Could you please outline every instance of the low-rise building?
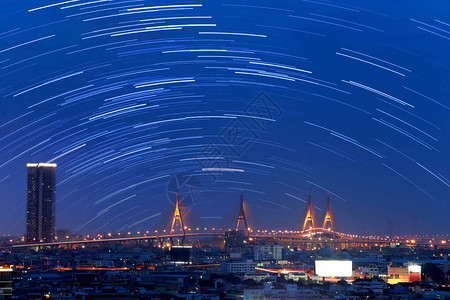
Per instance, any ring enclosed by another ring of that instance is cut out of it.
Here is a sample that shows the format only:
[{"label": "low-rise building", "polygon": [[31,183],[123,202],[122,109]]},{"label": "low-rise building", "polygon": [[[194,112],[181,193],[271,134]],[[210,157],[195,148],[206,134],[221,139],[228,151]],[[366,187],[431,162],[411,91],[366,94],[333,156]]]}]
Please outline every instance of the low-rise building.
[{"label": "low-rise building", "polygon": [[404,282],[409,282],[420,281],[421,279],[420,272],[421,274],[421,268],[419,265],[413,264],[407,264],[409,265],[401,266],[388,266],[388,283],[392,284]]},{"label": "low-rise building", "polygon": [[308,279],[308,275],[304,272],[289,272],[287,278],[288,279],[290,280],[291,279],[295,281],[303,280],[307,280]]},{"label": "low-rise building", "polygon": [[280,245],[274,244],[272,245],[259,245],[255,247],[255,249],[254,256],[256,261],[273,260],[281,260],[282,258],[282,246]]},{"label": "low-rise building", "polygon": [[367,278],[363,279],[356,279],[353,283],[354,290],[358,292],[366,292],[364,293],[372,292],[376,294],[382,294],[385,288],[386,289],[387,288],[387,284],[382,280],[378,278],[372,278],[370,279]]},{"label": "low-rise building", "polygon": [[12,274],[13,270],[11,265],[9,264],[0,264],[0,299],[11,299],[12,295]]},{"label": "low-rise building", "polygon": [[267,273],[246,273],[244,276],[244,280],[251,279],[255,281],[255,282],[259,282],[270,277],[271,276]]},{"label": "low-rise building", "polygon": [[222,263],[222,267],[223,271],[233,274],[237,274],[254,273],[256,265],[254,261],[250,259],[249,259],[245,261],[233,261]]},{"label": "low-rise building", "polygon": [[281,299],[302,299],[306,300],[321,299],[329,299],[328,295],[322,295],[319,290],[311,288],[300,288],[295,284],[285,284],[281,286],[275,286],[270,283],[266,283],[263,287],[255,289],[244,289],[244,299],[249,300]]}]

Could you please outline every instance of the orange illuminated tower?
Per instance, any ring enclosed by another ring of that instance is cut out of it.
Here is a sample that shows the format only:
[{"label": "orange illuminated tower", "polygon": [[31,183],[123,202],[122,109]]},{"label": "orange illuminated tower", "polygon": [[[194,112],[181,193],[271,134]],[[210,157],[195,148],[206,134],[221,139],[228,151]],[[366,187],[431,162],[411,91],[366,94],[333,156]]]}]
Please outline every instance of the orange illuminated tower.
[{"label": "orange illuminated tower", "polygon": [[185,231],[183,222],[181,214],[179,207],[179,194],[177,190],[176,198],[175,209],[172,221],[172,227],[171,225],[170,235],[172,235],[174,230],[174,227],[178,219],[183,235],[185,235]]},{"label": "orange illuminated tower", "polygon": [[326,214],[324,219],[323,228],[325,230],[330,230],[335,231],[334,217],[333,216],[330,204],[330,198],[328,193],[327,200],[327,209]]},{"label": "orange illuminated tower", "polygon": [[248,234],[248,226],[245,214],[244,207],[243,190],[241,190],[240,206],[240,210],[236,226],[236,231],[239,230],[240,225],[245,225],[244,229],[243,229],[247,236]]},{"label": "orange illuminated tower", "polygon": [[314,211],[311,200],[311,191],[309,191],[308,198],[308,208],[306,216],[304,221],[303,228],[303,233],[305,230],[314,229],[315,229],[315,222]]}]

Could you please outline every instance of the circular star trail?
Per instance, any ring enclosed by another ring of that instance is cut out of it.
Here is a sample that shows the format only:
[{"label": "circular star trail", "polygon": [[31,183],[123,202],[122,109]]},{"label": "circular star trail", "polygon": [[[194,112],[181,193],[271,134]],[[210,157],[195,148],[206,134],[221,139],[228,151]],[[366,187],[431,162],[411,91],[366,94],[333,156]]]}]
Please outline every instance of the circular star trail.
[{"label": "circular star trail", "polygon": [[1,234],[22,234],[25,230],[26,162],[57,162],[57,229],[68,228],[77,233],[131,232],[154,229],[173,204],[173,180],[195,182],[195,189],[189,189],[189,208],[204,226],[231,226],[237,214],[241,189],[254,218],[251,227],[298,230],[306,209],[307,192],[310,188],[317,216],[322,220],[328,192],[339,231],[406,234],[449,233],[450,162],[449,113],[450,20],[447,13],[450,5],[444,1],[387,3],[350,1],[243,1],[49,0],[43,1],[3,1],[0,17],[0,178]]}]

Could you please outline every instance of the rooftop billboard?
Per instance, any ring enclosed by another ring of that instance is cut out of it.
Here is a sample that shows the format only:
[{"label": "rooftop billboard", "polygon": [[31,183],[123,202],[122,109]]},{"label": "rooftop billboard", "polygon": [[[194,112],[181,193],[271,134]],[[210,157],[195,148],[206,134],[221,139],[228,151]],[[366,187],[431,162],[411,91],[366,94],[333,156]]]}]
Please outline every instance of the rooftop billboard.
[{"label": "rooftop billboard", "polygon": [[342,260],[315,260],[315,272],[317,276],[324,277],[352,277],[352,261]]}]

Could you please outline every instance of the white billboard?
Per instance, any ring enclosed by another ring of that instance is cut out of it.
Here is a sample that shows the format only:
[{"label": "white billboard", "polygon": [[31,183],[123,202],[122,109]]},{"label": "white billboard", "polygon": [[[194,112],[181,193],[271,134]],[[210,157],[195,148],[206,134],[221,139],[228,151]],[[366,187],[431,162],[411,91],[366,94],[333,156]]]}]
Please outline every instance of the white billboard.
[{"label": "white billboard", "polygon": [[352,277],[352,261],[340,260],[315,260],[315,275],[322,277]]},{"label": "white billboard", "polygon": [[421,266],[419,265],[409,265],[408,268],[408,272],[411,273],[421,273]]}]

